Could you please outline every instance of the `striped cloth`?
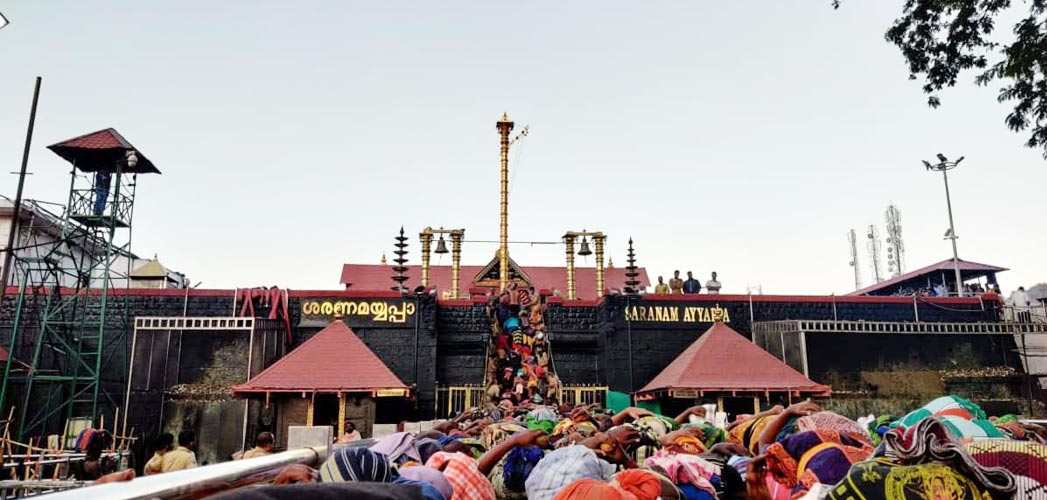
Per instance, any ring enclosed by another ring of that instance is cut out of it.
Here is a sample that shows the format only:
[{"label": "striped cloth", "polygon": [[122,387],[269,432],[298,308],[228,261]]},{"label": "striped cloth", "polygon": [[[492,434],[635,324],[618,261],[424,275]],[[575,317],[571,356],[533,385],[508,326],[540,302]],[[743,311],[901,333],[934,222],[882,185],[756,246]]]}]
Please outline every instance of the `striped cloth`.
[{"label": "striped cloth", "polygon": [[337,451],[320,466],[321,482],[391,482],[394,478],[395,474],[386,456],[361,447],[349,447]]},{"label": "striped cloth", "polygon": [[908,428],[928,417],[933,417],[942,422],[953,437],[957,439],[998,438],[1004,437],[1002,433],[988,420],[984,411],[975,403],[954,395],[948,395],[936,399],[902,417],[890,425],[891,428]]},{"label": "striped cloth", "polygon": [[1017,499],[1047,498],[1047,445],[1031,442],[994,439],[979,441],[967,444],[965,448],[975,461],[984,466],[991,467],[1002,467],[1017,476]]},{"label": "striped cloth", "polygon": [[572,445],[551,452],[539,461],[525,482],[525,487],[528,499],[533,500],[551,500],[562,488],[581,479],[590,478],[605,482],[610,480],[615,471],[616,467],[597,457],[594,451],[582,445]]}]

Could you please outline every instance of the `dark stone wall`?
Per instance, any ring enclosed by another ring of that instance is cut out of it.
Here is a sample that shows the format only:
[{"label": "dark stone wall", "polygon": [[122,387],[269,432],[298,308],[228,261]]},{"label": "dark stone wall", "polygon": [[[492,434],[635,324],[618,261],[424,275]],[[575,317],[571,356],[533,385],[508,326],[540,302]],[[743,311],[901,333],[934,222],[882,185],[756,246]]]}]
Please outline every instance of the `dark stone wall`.
[{"label": "dark stone wall", "polygon": [[480,385],[484,382],[487,344],[491,332],[485,304],[481,302],[455,306],[439,307],[436,313],[437,344],[436,353],[435,380],[441,385]]},{"label": "dark stone wall", "polygon": [[[729,316],[728,325],[743,335],[752,337],[752,322],[807,319],[889,321],[956,322],[996,321],[996,316],[992,309],[979,303],[939,304],[904,299],[871,301],[829,297],[821,299],[753,296],[751,302],[747,296],[719,296],[700,295],[677,298],[664,296],[637,298],[609,297],[598,307],[602,310],[600,364],[606,367],[602,372],[603,380],[612,390],[625,392],[638,391],[713,324],[701,313],[685,319],[681,308],[722,308]],[[1008,343],[1006,339],[996,338],[958,336],[923,339],[913,336],[868,337],[856,338],[841,334],[808,335],[806,342],[811,378],[819,382],[827,382],[827,376],[832,370],[859,371],[860,367],[889,365],[906,358],[911,351],[920,353],[916,361],[929,364],[949,364],[953,351],[974,352],[978,362],[993,366],[1002,364]],[[633,307],[677,309],[680,321],[645,321],[641,318],[629,318],[623,309]],[[798,338],[786,338],[786,360],[791,365],[800,367]],[[781,342],[766,346],[769,352],[781,358]],[[708,360],[713,363],[724,363],[730,360]],[[574,382],[565,378],[566,385]]]},{"label": "dark stone wall", "polygon": [[[717,296],[700,295],[688,297],[610,297],[599,303],[549,301],[545,318],[552,343],[553,362],[565,385],[602,384],[616,391],[630,392],[641,388],[712,325],[710,317],[701,315],[669,321],[629,316],[627,308],[701,309],[706,314],[715,307],[727,311],[731,328],[751,337],[752,322],[792,319],[825,319],[890,321],[971,322],[996,320],[994,312],[978,303],[927,303],[898,300],[837,300],[832,298]],[[407,323],[351,324],[358,336],[408,385],[417,384],[417,398],[404,413],[403,418],[426,418],[433,413],[436,386],[482,384],[489,327],[483,301],[460,300],[439,304],[432,296],[410,297],[418,311]],[[926,338],[907,336],[877,337],[835,334],[809,335],[806,341],[812,378],[820,382],[838,374],[901,364],[943,365],[958,359],[991,366],[1003,364],[1017,365],[1007,356],[1014,343],[1005,338],[959,336]],[[226,316],[240,314],[239,305],[234,310],[233,291],[196,291],[187,299],[183,294],[160,291],[113,298],[108,305],[111,329],[120,328],[120,318],[142,316]],[[322,324],[303,321],[302,304],[309,299],[346,297],[345,292],[295,292],[288,303],[293,334],[292,349],[320,330]],[[184,344],[179,370],[187,375],[222,363],[214,356],[216,343],[201,338]],[[0,346],[8,348],[15,297],[9,294],[0,309]],[[122,402],[126,366],[116,360],[106,370],[107,386]],[[144,420],[154,422],[159,416],[159,392],[133,406],[132,412],[142,412]],[[29,327],[15,345],[15,358],[30,360],[35,332]],[[21,405],[19,386],[13,384],[7,404]],[[29,319],[37,312],[39,302],[28,301],[24,312]],[[114,360],[121,350],[131,350],[128,344],[113,344]],[[268,315],[268,307],[257,307],[256,315]],[[368,300],[364,293],[354,292],[353,299]],[[791,351],[800,347],[789,339],[786,347]],[[709,360],[713,363],[724,363],[730,360]]]}]

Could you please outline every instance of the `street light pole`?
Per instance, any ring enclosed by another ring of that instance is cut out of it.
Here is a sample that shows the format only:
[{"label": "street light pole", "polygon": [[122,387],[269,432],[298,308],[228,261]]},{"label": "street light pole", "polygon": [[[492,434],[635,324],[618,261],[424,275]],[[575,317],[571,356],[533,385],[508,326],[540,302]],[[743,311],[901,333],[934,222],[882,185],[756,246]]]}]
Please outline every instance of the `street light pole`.
[{"label": "street light pole", "polygon": [[951,199],[947,175],[947,171],[956,167],[959,163],[963,161],[964,157],[960,157],[958,160],[950,162],[940,153],[936,156],[939,160],[939,164],[932,164],[926,161],[922,161],[928,170],[939,171],[943,174],[947,204],[949,223],[949,231],[945,239],[951,239],[957,296],[963,296],[962,279],[959,263],[956,239],[958,238],[954,226],[954,222],[951,205]]}]

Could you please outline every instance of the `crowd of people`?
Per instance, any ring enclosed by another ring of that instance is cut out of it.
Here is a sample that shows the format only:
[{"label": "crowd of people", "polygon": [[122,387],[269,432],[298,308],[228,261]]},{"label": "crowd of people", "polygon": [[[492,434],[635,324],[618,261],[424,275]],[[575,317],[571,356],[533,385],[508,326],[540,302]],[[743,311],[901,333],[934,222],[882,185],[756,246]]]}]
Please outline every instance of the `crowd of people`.
[{"label": "crowd of people", "polygon": [[555,404],[555,395],[559,393],[560,381],[554,369],[544,316],[545,307],[540,296],[533,286],[522,287],[513,282],[498,296],[489,301],[487,311],[491,332],[486,371],[486,392],[491,401],[505,400],[513,404],[530,403],[540,404],[544,403]]},{"label": "crowd of people", "polygon": [[989,419],[977,405],[956,396],[945,396],[898,418],[868,415],[853,421],[808,401],[736,418],[723,428],[715,425],[702,406],[693,407],[672,418],[635,407],[613,412],[588,406],[550,406],[527,402],[518,406],[503,400],[498,406],[468,411],[421,434],[395,433],[368,447],[352,446],[337,450],[318,469],[297,465],[286,468],[271,486],[239,489],[220,496],[224,499],[368,498],[446,500],[484,500],[526,498],[534,500],[605,499],[645,500],[664,499],[740,500],[831,499],[901,500],[1034,499],[1047,497],[1047,429],[1020,421],[1013,414]]},{"label": "crowd of people", "polygon": [[[893,295],[908,297],[912,296],[933,298],[944,297],[957,297],[955,285],[946,283],[939,283],[932,286],[912,288],[906,287],[901,288]],[[983,285],[979,283],[964,283],[962,290],[962,295],[966,297],[974,297],[981,296],[988,293],[1001,295],[1001,291],[998,284],[990,283]]]},{"label": "crowd of people", "polygon": [[[658,282],[655,286],[653,294],[670,294],[674,295],[693,294],[700,294],[702,290],[702,285],[699,280],[695,279],[691,271],[687,271],[687,279],[683,280],[680,276],[680,270],[675,270],[673,276],[666,284],[662,275],[658,277]],[[718,280],[716,271],[711,273],[711,279],[706,282],[705,289],[707,294],[719,294],[721,289],[721,284]]]}]

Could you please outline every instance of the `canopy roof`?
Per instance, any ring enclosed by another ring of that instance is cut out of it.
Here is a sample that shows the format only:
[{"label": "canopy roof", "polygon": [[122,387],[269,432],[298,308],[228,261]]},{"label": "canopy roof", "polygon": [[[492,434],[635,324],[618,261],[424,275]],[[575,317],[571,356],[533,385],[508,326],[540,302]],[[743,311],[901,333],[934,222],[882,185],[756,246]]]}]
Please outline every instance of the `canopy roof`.
[{"label": "canopy roof", "polygon": [[[943,275],[946,283],[954,284],[955,279],[954,260],[950,258],[939,262],[847,294],[851,296],[872,295],[893,295],[907,288],[912,289],[924,288],[942,283]],[[961,279],[965,281],[985,277],[994,278],[996,272],[1008,271],[1008,269],[1001,267],[973,262],[959,259],[958,263],[961,273]]]},{"label": "canopy roof", "polygon": [[648,395],[661,391],[682,390],[692,390],[714,392],[759,392],[776,391],[806,393],[814,395],[829,395],[830,387],[816,383],[750,341],[723,323],[718,322],[713,325],[638,392],[637,396]]},{"label": "canopy roof", "polygon": [[407,387],[355,334],[343,321],[335,320],[331,324],[246,383],[232,387],[234,394],[269,392],[372,392],[381,390],[400,389],[406,391]]},{"label": "canopy roof", "polygon": [[141,266],[131,271],[132,272],[128,275],[133,278],[143,278],[147,279],[152,278],[168,278],[168,270],[159,262],[158,257],[154,256],[154,258]]},{"label": "canopy roof", "polygon": [[138,161],[134,168],[123,168],[123,173],[161,173],[146,156],[132,145],[112,127],[80,136],[48,146],[48,148],[74,165],[76,169],[85,172],[108,171],[115,171],[117,163],[125,159],[127,151],[135,150]]}]

